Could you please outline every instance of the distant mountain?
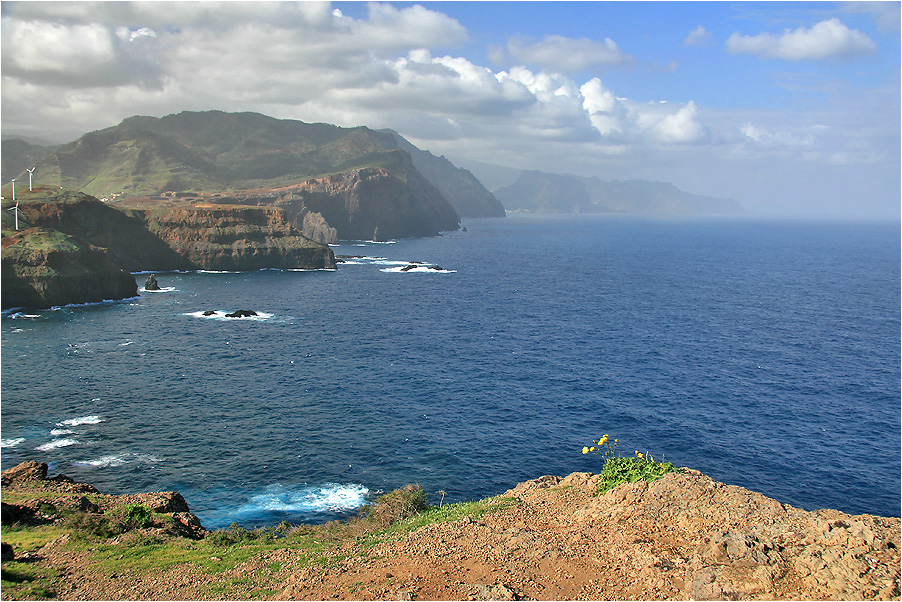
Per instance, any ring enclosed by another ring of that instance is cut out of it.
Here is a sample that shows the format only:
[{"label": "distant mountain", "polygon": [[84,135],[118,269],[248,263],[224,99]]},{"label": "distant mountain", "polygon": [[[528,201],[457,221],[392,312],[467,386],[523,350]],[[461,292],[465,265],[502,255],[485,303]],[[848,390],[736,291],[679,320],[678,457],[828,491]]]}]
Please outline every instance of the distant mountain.
[{"label": "distant mountain", "polygon": [[680,214],[735,214],[744,212],[742,206],[733,200],[697,195],[680,190],[670,183],[639,180],[619,181],[607,181],[594,177],[589,178],[571,175],[555,174],[532,170],[523,172],[513,184],[497,190],[495,194],[502,202],[507,210],[521,210],[539,212],[580,213]]},{"label": "distant mountain", "polygon": [[35,166],[45,157],[51,153],[57,147],[42,145],[16,138],[4,138],[2,142],[2,153],[0,153],[0,177],[4,183],[9,182],[12,178],[16,178],[26,170]]},{"label": "distant mountain", "polygon": [[410,153],[414,165],[445,197],[452,205],[461,217],[505,217],[505,209],[499,200],[490,192],[483,185],[470,171],[456,166],[443,156],[437,157],[430,152],[418,148],[393,130],[381,130],[392,135],[399,148]]}]

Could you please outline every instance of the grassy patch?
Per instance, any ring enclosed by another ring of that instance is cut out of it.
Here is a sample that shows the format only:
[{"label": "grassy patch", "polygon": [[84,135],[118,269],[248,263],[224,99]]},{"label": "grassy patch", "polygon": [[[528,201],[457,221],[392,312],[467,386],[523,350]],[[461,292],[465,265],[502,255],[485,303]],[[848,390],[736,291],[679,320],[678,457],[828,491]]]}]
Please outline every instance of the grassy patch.
[{"label": "grassy patch", "polygon": [[3,525],[2,541],[13,546],[14,552],[16,556],[39,549],[48,543],[55,540],[69,532],[68,530],[55,525],[44,525],[29,527],[25,527],[17,525]]},{"label": "grassy patch", "polygon": [[5,600],[29,600],[55,598],[56,594],[53,584],[58,575],[55,570],[38,564],[13,561],[3,562],[0,578],[0,589]]}]

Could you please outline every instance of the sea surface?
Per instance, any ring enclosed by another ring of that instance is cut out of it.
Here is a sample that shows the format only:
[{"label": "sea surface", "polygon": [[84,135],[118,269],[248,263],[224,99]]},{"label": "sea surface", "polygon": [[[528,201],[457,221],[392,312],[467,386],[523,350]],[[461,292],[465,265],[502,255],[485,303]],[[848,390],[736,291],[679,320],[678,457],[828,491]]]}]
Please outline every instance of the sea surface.
[{"label": "sea surface", "polygon": [[[7,312],[2,319],[2,467],[33,459],[108,493],[178,490],[207,527],[274,525],[282,520],[317,522],[347,516],[375,496],[408,483],[419,483],[435,503],[480,499],[541,475],[600,470],[601,459],[580,449],[606,433],[627,457],[639,450],[806,509],[833,508],[852,513],[900,516],[900,234],[898,224],[713,219],[511,215],[503,219],[464,220],[466,231],[386,243],[348,242],[334,247],[336,254],[359,255],[331,271],[265,271],[238,273],[156,273],[163,292],[142,292],[136,299],[43,311]],[[256,318],[225,318],[226,311],[255,309]],[[425,262],[418,270],[400,271],[411,260]]]}]

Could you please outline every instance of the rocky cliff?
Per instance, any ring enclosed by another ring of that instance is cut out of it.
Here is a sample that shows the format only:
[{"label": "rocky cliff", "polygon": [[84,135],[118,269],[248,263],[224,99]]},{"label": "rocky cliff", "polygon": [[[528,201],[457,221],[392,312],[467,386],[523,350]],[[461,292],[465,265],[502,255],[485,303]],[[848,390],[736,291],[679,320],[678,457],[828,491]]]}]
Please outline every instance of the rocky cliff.
[{"label": "rocky cliff", "polygon": [[341,240],[372,240],[376,231],[382,240],[401,238],[434,236],[443,231],[457,230],[459,226],[459,218],[454,209],[436,188],[414,168],[409,155],[398,150],[383,156],[385,165],[354,169],[306,180],[291,186],[257,191],[235,192],[206,200],[217,204],[254,205],[262,208],[275,207],[284,211],[287,220],[307,237],[325,244],[334,244]]},{"label": "rocky cliff", "polygon": [[291,269],[335,269],[334,253],[328,247],[306,238],[286,220],[284,212],[281,208],[226,205],[196,204],[189,207],[175,207],[134,213],[142,218],[149,232],[157,237],[195,269],[244,271],[266,268]]},{"label": "rocky cliff", "polygon": [[26,192],[20,193],[20,214],[32,225],[63,232],[85,242],[106,249],[111,260],[128,271],[165,270],[192,270],[194,266],[157,236],[148,231],[145,223],[134,215],[129,215],[110,206],[89,195],[69,190],[51,191],[40,189],[31,194]]},{"label": "rocky cliff", "polygon": [[[549,475],[525,482],[495,498],[440,507],[405,506],[416,487],[403,488],[372,502],[370,518],[388,517],[388,523],[359,519],[347,523],[277,529],[278,537],[235,529],[206,533],[177,492],[109,496],[59,475],[48,480],[45,465],[30,461],[3,472],[4,578],[25,566],[50,573],[46,588],[60,599],[126,599],[195,600],[199,599],[480,600],[660,600],[900,599],[900,518],[847,514],[834,510],[803,511],[744,488],[723,484],[693,470],[673,473],[653,482],[624,483],[599,496],[597,475],[576,472],[564,478]],[[122,504],[139,504],[155,512],[142,525],[131,521]],[[27,593],[18,584],[10,583],[12,593]]]},{"label": "rocky cliff", "polygon": [[501,203],[470,171],[456,166],[443,156],[437,157],[430,152],[418,148],[393,130],[384,130],[393,137],[399,148],[409,153],[416,168],[428,181],[434,185],[449,202],[460,217],[505,217],[505,209]]},{"label": "rocky cliff", "polygon": [[2,283],[0,287],[3,308],[26,307],[39,309],[75,303],[87,303],[128,298],[137,296],[137,285],[133,276],[112,261],[105,249],[88,244],[70,235],[40,227],[32,227],[2,237]]},{"label": "rocky cliff", "polygon": [[105,248],[113,262],[130,271],[150,271],[207,269],[240,271],[266,268],[319,269],[335,267],[334,256],[328,247],[311,241],[289,224],[284,211],[278,208],[183,203],[178,206],[163,206],[150,210],[119,210],[83,193],[71,191],[37,191],[32,195],[23,193],[19,211],[23,218],[33,225],[60,231],[92,245]]}]

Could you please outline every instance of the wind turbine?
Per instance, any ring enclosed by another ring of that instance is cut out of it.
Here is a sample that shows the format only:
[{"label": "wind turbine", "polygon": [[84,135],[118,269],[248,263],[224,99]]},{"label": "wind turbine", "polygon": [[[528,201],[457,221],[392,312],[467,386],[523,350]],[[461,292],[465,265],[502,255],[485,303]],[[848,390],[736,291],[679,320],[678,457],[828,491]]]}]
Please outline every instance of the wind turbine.
[{"label": "wind turbine", "polygon": [[32,176],[33,172],[36,168],[36,166],[26,170],[29,174],[29,190],[31,193],[32,189]]},{"label": "wind turbine", "polygon": [[14,208],[15,214],[15,230],[18,231],[18,202],[15,197],[15,179],[12,179],[12,200],[17,202]]}]

